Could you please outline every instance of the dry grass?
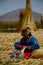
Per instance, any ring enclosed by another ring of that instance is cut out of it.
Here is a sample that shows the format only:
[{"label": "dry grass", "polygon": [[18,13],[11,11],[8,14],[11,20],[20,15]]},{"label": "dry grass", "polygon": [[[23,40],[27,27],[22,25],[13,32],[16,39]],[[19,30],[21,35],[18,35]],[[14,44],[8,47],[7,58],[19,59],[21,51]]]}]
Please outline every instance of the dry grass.
[{"label": "dry grass", "polygon": [[[19,33],[0,33],[0,65],[21,65],[19,64],[24,65],[24,64],[27,65],[43,65],[43,60],[37,59],[31,59],[31,58],[28,60],[20,59],[22,60],[18,59],[20,60],[16,59],[9,59],[9,52],[13,50],[15,48],[13,46],[14,42],[18,41],[21,37],[21,34]],[[18,62],[19,61],[21,62]]]}]

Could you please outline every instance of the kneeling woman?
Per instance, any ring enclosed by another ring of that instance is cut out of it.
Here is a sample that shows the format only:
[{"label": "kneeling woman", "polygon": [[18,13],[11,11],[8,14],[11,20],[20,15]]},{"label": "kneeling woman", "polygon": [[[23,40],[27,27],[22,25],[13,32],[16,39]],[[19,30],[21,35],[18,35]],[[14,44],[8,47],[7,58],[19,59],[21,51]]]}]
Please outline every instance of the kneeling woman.
[{"label": "kneeling woman", "polygon": [[26,27],[28,28],[22,30],[22,36],[23,36],[19,42],[15,42],[14,45],[15,49],[19,50],[23,50],[21,49],[25,46],[24,54],[24,58],[27,59],[31,56],[33,50],[39,49],[40,47],[40,46],[36,38],[33,36],[32,35],[30,31],[30,28]]}]

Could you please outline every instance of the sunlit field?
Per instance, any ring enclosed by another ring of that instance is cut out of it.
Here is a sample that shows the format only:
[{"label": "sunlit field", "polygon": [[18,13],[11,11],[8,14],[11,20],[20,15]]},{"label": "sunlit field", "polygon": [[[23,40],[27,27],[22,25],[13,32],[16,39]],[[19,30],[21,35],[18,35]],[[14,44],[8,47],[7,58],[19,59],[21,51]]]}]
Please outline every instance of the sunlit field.
[{"label": "sunlit field", "polygon": [[[15,42],[20,40],[21,36],[21,34],[19,33],[13,33],[15,32],[11,33],[2,33],[1,31],[0,36],[0,65],[21,65],[19,64],[24,65],[24,64],[27,65],[43,65],[43,59],[37,58],[39,59],[33,58],[31,58],[27,60],[23,59],[19,60],[21,59],[11,59],[9,58],[9,54],[13,49],[14,51],[14,44]],[[42,37],[43,33],[43,29],[41,33],[41,29],[38,33],[37,30],[35,33],[31,33],[34,34],[34,37],[35,35],[40,43],[42,49],[43,47],[43,35]],[[40,35],[39,36],[39,34],[40,34]],[[43,52],[42,51],[42,53],[43,53]]]}]

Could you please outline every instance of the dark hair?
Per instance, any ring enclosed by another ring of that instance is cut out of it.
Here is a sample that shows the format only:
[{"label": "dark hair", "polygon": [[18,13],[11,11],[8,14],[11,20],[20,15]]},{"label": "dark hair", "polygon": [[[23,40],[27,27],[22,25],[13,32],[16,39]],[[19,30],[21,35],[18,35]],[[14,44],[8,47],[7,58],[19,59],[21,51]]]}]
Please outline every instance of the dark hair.
[{"label": "dark hair", "polygon": [[23,29],[22,32],[27,32],[27,29]]},{"label": "dark hair", "polygon": [[31,31],[28,35],[29,37],[32,36]]},{"label": "dark hair", "polygon": [[27,29],[23,29],[21,35],[25,36],[24,35],[24,33],[27,32]]},{"label": "dark hair", "polygon": [[30,27],[28,27],[26,28],[30,30]]}]

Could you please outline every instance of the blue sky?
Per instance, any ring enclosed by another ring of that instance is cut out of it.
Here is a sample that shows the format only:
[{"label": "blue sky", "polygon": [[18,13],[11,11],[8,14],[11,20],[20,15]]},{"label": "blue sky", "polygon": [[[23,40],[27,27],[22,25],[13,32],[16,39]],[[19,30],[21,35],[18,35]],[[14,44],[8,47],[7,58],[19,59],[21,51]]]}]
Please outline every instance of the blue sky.
[{"label": "blue sky", "polygon": [[32,10],[39,13],[43,14],[43,0],[31,0]]},{"label": "blue sky", "polygon": [[[26,0],[0,0],[0,16],[6,13],[17,9],[24,8],[25,8],[26,4]],[[38,13],[39,13],[43,14],[43,0],[31,0],[31,2],[32,10]]]}]

